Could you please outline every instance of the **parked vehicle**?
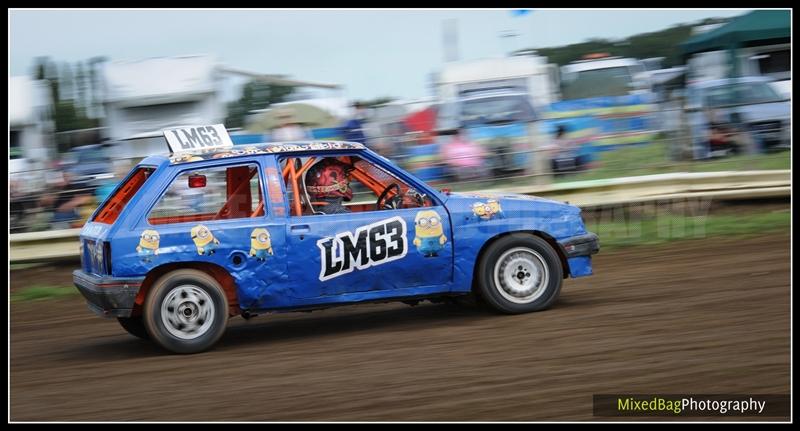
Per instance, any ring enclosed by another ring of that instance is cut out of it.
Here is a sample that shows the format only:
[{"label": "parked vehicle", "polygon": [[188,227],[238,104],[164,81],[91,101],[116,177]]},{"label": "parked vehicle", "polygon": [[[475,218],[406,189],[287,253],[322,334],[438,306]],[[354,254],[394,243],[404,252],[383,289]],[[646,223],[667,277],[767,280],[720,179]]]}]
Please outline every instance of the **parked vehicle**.
[{"label": "parked vehicle", "polygon": [[102,144],[96,144],[83,146],[73,148],[63,156],[60,167],[71,175],[72,182],[83,185],[87,188],[94,189],[98,187],[106,180],[113,178],[114,174],[112,161],[107,147]]},{"label": "parked vehicle", "polygon": [[496,177],[506,176],[527,171],[533,168],[532,162],[535,143],[543,139],[537,134],[538,130],[536,123],[538,117],[526,93],[517,92],[507,88],[498,88],[465,92],[460,99],[451,103],[442,105],[437,118],[437,127],[442,130],[464,129],[471,140],[482,146],[488,155],[486,159],[486,171]]},{"label": "parked vehicle", "polygon": [[772,79],[765,77],[742,77],[696,82],[687,86],[687,112],[689,119],[695,158],[699,159],[725,155],[735,152],[747,153],[776,151],[790,148],[791,112],[790,101],[778,94],[770,84]]}]

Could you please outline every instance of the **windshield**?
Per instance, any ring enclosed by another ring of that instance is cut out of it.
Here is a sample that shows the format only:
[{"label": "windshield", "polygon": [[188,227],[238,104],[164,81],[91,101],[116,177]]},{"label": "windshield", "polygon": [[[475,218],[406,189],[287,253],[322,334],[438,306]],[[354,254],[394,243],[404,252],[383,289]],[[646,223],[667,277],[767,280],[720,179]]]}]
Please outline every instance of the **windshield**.
[{"label": "windshield", "polygon": [[96,163],[105,161],[105,157],[102,150],[98,149],[92,150],[84,150],[80,152],[78,158],[78,162],[82,164],[85,163]]},{"label": "windshield", "polygon": [[461,122],[465,126],[493,123],[522,122],[526,122],[535,120],[534,110],[530,103],[524,95],[506,95],[467,100],[464,100],[461,105]]},{"label": "windshield", "polygon": [[63,163],[70,165],[81,165],[106,161],[106,157],[102,149],[96,148],[90,149],[75,149],[63,155]]},{"label": "windshield", "polygon": [[631,74],[627,66],[589,70],[573,73],[565,74],[562,81],[562,88],[563,100],[571,100],[595,97],[610,96],[618,96],[627,95],[632,89],[632,79]]},{"label": "windshield", "polygon": [[705,89],[704,96],[706,106],[711,107],[717,107],[729,105],[747,104],[776,102],[781,100],[780,96],[765,82],[749,82],[743,83],[727,84]]}]

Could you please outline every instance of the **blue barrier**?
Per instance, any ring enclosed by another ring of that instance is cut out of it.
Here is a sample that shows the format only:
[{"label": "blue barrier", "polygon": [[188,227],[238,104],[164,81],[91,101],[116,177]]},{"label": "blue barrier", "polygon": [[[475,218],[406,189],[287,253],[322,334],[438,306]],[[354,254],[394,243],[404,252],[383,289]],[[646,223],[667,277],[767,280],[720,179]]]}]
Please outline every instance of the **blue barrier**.
[{"label": "blue barrier", "polygon": [[567,133],[567,138],[582,141],[581,151],[590,154],[600,151],[607,151],[632,145],[639,145],[651,143],[655,137],[657,129],[654,123],[653,94],[637,94],[624,96],[602,97],[556,102],[548,107],[542,127],[543,132],[553,136],[559,126],[565,126]]}]

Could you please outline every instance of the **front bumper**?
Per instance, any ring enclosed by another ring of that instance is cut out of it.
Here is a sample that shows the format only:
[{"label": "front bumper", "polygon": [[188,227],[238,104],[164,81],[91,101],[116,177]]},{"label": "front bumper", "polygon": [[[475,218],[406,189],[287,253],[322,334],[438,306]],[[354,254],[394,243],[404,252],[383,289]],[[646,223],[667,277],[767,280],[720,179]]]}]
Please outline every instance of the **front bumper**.
[{"label": "front bumper", "polygon": [[134,306],[135,301],[144,277],[134,278],[119,278],[90,274],[77,269],[73,274],[73,282],[80,292],[86,299],[90,309],[99,315],[105,317],[130,317]]},{"label": "front bumper", "polygon": [[569,276],[574,278],[593,275],[591,256],[599,251],[599,240],[597,235],[593,233],[587,233],[585,234],[567,238],[558,242],[564,255],[566,256]]},{"label": "front bumper", "polygon": [[597,235],[591,232],[585,234],[567,238],[559,242],[566,257],[570,258],[582,256],[589,256],[599,252],[599,239]]}]

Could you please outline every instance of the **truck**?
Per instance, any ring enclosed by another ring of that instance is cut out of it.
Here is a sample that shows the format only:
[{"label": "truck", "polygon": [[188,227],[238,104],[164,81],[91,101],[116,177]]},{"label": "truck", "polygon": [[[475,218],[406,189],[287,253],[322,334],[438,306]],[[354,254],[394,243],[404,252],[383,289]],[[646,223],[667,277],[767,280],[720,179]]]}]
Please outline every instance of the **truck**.
[{"label": "truck", "polygon": [[[556,65],[548,64],[545,57],[525,54],[507,57],[448,63],[435,78],[435,86],[440,105],[436,127],[441,130],[464,129],[471,140],[476,142],[487,150],[488,158],[486,165],[493,176],[541,173],[545,166],[539,158],[535,156],[537,148],[543,146],[546,139],[541,136],[539,125],[540,113],[549,105],[558,99],[558,71]],[[536,176],[537,182],[544,177]]]},{"label": "truck", "polygon": [[645,65],[641,61],[630,58],[610,57],[605,54],[589,54],[583,59],[569,63],[561,68],[561,88],[563,100],[574,100],[598,97],[610,97],[644,93],[647,89],[647,82],[643,79],[646,71]]},{"label": "truck", "polygon": [[550,105],[547,115],[549,129],[564,128],[575,137],[580,137],[591,150],[610,150],[623,145],[649,143],[657,133],[655,96],[651,90],[650,75],[641,61],[631,58],[610,57],[608,54],[598,53],[588,55],[561,68],[561,100]]},{"label": "truck", "polygon": [[444,102],[456,100],[466,94],[474,94],[482,90],[494,90],[501,88],[523,93],[535,108],[542,108],[558,100],[559,96],[559,82],[558,69],[555,64],[548,64],[546,57],[535,55],[513,55],[508,57],[483,59],[477,60],[448,63],[435,78],[436,93],[439,99]]}]

